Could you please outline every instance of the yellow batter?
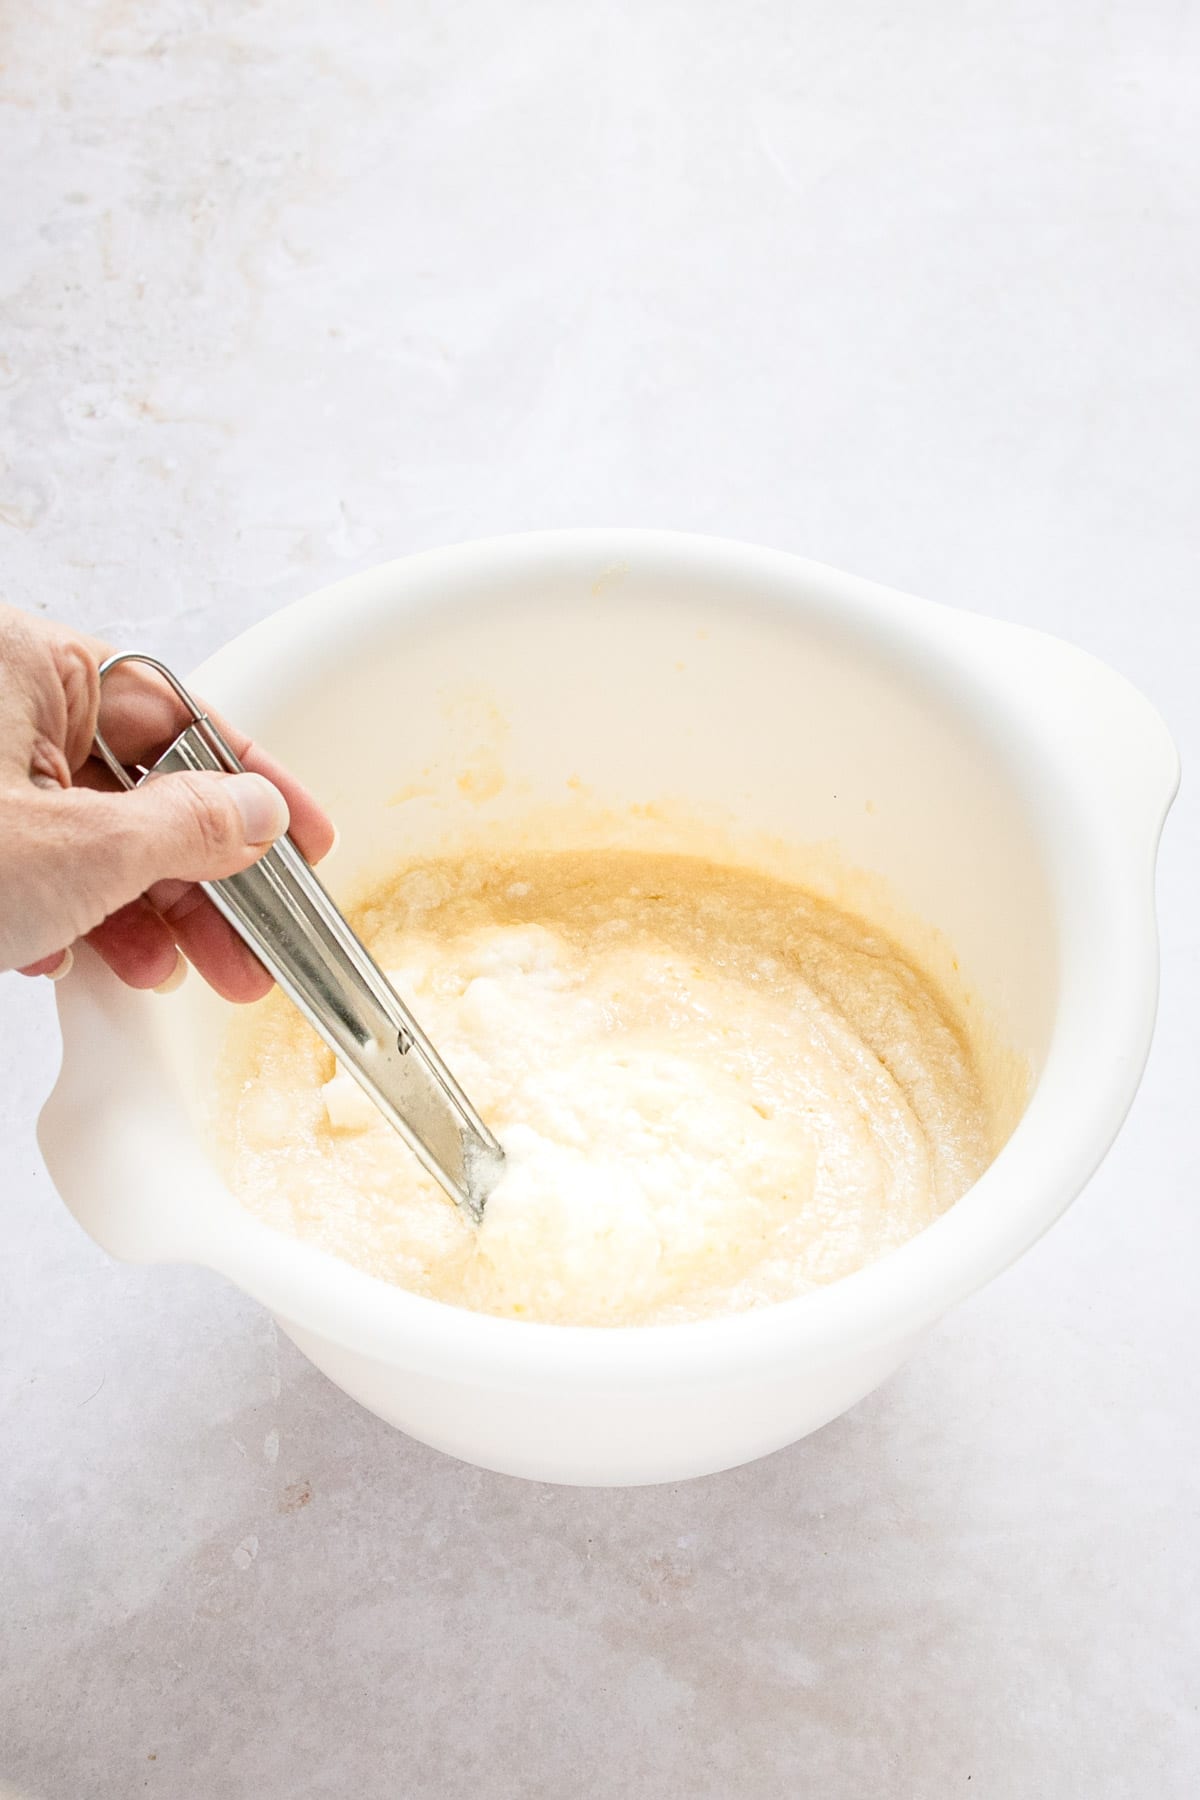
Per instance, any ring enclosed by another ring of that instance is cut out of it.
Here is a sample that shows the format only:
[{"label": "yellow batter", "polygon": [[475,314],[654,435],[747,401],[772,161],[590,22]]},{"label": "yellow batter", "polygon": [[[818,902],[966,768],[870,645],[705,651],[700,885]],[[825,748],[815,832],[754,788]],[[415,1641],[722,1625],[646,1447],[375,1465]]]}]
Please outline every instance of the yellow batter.
[{"label": "yellow batter", "polygon": [[912,1236],[950,1206],[982,1171],[995,1147],[995,1124],[963,1033],[945,999],[890,941],[861,920],[773,879],[687,857],[598,852],[424,864],[404,872],[357,917],[359,930],[506,1149],[509,1165],[478,1229],[461,1216],[280,994],[256,1008],[231,1056],[230,1180],[246,1205],[265,1219],[395,1283],[458,1305],[518,1318],[604,1325],[676,1321],[740,1310],[800,1294],[856,1270]]}]

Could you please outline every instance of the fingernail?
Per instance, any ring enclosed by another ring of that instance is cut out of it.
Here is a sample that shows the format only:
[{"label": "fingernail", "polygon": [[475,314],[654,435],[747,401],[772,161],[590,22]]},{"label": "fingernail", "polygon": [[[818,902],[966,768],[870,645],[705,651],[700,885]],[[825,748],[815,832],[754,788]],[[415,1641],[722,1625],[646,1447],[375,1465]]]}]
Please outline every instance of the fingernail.
[{"label": "fingernail", "polygon": [[286,832],[290,818],[287,802],[281,792],[261,775],[246,773],[229,777],[229,786],[242,820],[244,837],[247,844],[254,846],[272,843]]},{"label": "fingernail", "polygon": [[153,991],[158,994],[163,995],[169,994],[175,991],[183,984],[188,972],[188,964],[182,953],[177,950],[175,966],[171,972],[163,981],[156,985]]},{"label": "fingernail", "polygon": [[73,952],[69,947],[64,950],[60,961],[53,969],[45,971],[47,979],[56,982],[63,979],[72,969],[74,962]]},{"label": "fingernail", "polygon": [[341,840],[340,831],[335,824],[332,841],[326,855],[327,857],[335,855],[339,848]]}]

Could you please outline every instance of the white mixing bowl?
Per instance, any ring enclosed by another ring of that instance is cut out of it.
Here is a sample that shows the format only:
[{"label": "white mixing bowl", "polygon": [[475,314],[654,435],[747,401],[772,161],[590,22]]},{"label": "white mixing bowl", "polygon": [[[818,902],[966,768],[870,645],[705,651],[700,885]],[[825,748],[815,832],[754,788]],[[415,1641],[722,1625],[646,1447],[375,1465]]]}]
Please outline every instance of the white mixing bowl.
[{"label": "white mixing bowl", "polygon": [[121,1258],[206,1264],[260,1300],[310,1359],[370,1410],[430,1444],[495,1470],[560,1482],[615,1485],[679,1479],[737,1465],[804,1436],[849,1407],[899,1366],[924,1328],[1026,1250],[1079,1192],[1113,1139],[1139,1082],[1153,1027],[1157,962],[1152,883],[1157,840],[1178,780],[1177,754],[1157,713],[1126,681],[1084,653],[1043,635],[935,606],[791,557],[724,541],[648,532],[565,532],[493,541],[427,554],[360,575],[284,610],[228,645],[195,674],[193,685],[306,777],[339,821],[344,842],[329,872],[334,891],[415,851],[540,819],[542,841],[607,808],[611,842],[665,843],[679,809],[735,820],[746,841],[831,844],[945,933],[980,1004],[1034,1071],[1030,1101],[1009,1143],[977,1185],[935,1225],[869,1269],[806,1297],[744,1315],[687,1325],[611,1329],[552,1327],[477,1315],[394,1288],[260,1223],[236,1204],[213,1165],[201,1125],[226,1010],[194,980],[170,1000],[126,991],[88,954],[59,990],[64,1065],[39,1124],[44,1158],[69,1208],[99,1243]]}]

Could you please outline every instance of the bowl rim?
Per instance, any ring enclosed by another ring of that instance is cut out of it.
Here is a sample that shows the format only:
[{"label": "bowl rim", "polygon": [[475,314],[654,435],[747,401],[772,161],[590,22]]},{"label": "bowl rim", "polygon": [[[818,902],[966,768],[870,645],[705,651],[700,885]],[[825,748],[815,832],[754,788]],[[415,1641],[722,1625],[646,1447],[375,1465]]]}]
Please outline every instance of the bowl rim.
[{"label": "bowl rim", "polygon": [[105,1207],[88,1205],[86,1164],[63,1149],[73,1113],[89,1120],[87,1163],[138,1181],[129,1139],[95,1059],[72,1055],[72,1042],[102,1014],[128,1016],[129,997],[95,958],[82,956],[78,976],[57,988],[64,1064],[38,1125],[43,1154],[68,1206],[100,1242],[127,1256],[203,1263],[228,1277],[298,1332],[389,1364],[494,1387],[638,1384],[649,1375],[683,1383],[739,1382],[772,1369],[834,1361],[912,1336],[1022,1255],[1071,1203],[1101,1161],[1131,1105],[1148,1054],[1158,993],[1153,871],[1159,837],[1179,780],[1178,756],[1162,719],[1134,687],[1089,654],[1042,633],[916,598],[791,554],[734,540],[660,531],[589,528],[474,540],[382,564],[310,594],[253,625],[206,660],[190,679],[224,709],[233,711],[252,671],[268,659],[279,684],[380,606],[439,604],[437,594],[520,569],[541,578],[552,568],[643,567],[685,577],[753,582],[783,605],[816,607],[944,697],[995,750],[1031,810],[1032,827],[1048,859],[1064,955],[1058,1004],[1044,1065],[1025,1114],[989,1169],[947,1213],[879,1261],[823,1289],[747,1312],[669,1325],[574,1326],[501,1318],[414,1294],[267,1226],[238,1206],[210,1164],[206,1219],[184,1207],[145,1242],[106,1228]]}]

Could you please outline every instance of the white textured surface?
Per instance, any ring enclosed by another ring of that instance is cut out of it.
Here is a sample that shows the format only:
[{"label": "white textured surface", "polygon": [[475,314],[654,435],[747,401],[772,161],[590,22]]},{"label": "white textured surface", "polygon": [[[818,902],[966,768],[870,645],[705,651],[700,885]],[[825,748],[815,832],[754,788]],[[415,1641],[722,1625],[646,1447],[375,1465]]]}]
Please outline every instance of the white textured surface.
[{"label": "white textured surface", "polygon": [[[1142,684],[1195,756],[1200,141],[1195,130],[1196,11],[1167,0],[950,5],[493,4],[49,0],[5,12],[0,582],[9,595],[188,664],[255,617],[325,580],[405,550],[490,531],[575,523],[654,523],[751,537],[1077,638]],[[1131,1123],[1083,1202],[1020,1266],[944,1325],[904,1375],[819,1436],[758,1466],[679,1489],[616,1493],[544,1490],[465,1469],[405,1441],[331,1390],[239,1295],[196,1273],[115,1267],[81,1237],[41,1174],[31,1130],[56,1057],[47,988],[1,980],[3,1085],[0,1781],[42,1800],[540,1797],[589,1794],[710,1800],[791,1795],[1182,1800],[1200,1785],[1195,1145],[1197,808],[1185,788],[1162,854],[1165,984],[1157,1048]]]}]

